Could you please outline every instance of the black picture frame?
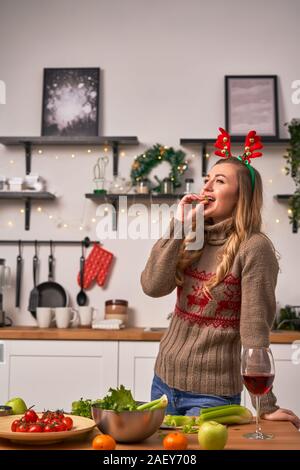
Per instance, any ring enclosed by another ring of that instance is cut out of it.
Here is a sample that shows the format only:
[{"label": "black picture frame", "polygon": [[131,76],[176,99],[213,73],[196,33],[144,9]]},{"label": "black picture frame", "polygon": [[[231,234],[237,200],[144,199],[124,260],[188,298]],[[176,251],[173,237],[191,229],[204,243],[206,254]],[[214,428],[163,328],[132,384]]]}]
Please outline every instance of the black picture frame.
[{"label": "black picture frame", "polygon": [[225,75],[225,123],[226,129],[232,137],[238,138],[247,134],[252,129],[256,130],[258,134],[266,140],[279,139],[278,95],[278,84],[277,75]]},{"label": "black picture frame", "polygon": [[43,83],[42,115],[41,136],[99,136],[99,116],[100,94],[100,68],[86,67],[84,68],[44,68]]}]

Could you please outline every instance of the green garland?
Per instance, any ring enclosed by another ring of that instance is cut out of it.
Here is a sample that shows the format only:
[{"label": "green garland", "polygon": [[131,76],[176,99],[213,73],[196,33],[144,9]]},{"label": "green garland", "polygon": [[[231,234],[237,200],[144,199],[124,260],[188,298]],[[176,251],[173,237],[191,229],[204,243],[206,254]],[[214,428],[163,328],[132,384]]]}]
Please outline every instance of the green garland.
[{"label": "green garland", "polygon": [[290,174],[294,181],[296,187],[294,193],[289,200],[289,207],[291,211],[291,215],[289,217],[290,222],[293,226],[293,232],[297,232],[298,228],[300,224],[300,119],[292,119],[290,123],[286,123],[291,137],[290,141],[290,145],[287,151],[287,155],[283,156],[286,160],[287,165],[285,168],[286,174]]},{"label": "green garland", "polygon": [[[169,177],[173,182],[174,188],[181,187],[181,177],[188,167],[188,163],[185,159],[185,154],[182,150],[175,151],[173,147],[166,147],[159,144],[156,144],[142,154],[136,157],[132,165],[130,177],[133,185],[135,185],[142,179],[146,178],[152,169],[164,161],[169,162],[171,166],[171,169],[169,173]],[[161,181],[156,175],[155,178],[159,184],[152,189],[155,191],[160,191]]]}]

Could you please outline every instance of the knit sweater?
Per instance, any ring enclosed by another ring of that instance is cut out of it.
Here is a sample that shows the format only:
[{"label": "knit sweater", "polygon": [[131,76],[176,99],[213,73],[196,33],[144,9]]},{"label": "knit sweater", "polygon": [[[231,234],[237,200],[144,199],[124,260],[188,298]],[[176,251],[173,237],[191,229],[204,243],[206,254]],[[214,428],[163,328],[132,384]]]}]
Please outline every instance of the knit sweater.
[{"label": "knit sweater", "polygon": [[[183,284],[180,288],[176,286],[175,275],[179,250],[182,242],[178,235],[182,230],[182,223],[173,219],[170,226],[170,237],[159,239],[154,245],[144,270],[141,275],[141,282],[144,293],[152,297],[159,297],[169,294],[177,287],[177,299],[170,323],[161,341],[158,355],[155,365],[155,373],[170,387],[195,393],[229,396],[239,393],[243,388],[241,373],[241,347],[268,347],[270,330],[276,313],[275,289],[279,267],[273,248],[269,240],[260,233],[253,234],[246,240],[241,243],[229,273],[221,283],[211,289],[212,297],[208,298],[203,292],[203,282],[208,280],[216,271],[218,254],[222,254],[223,246],[232,230],[232,217],[212,225],[206,221],[204,225],[205,241],[200,259],[185,270]],[[261,397],[261,414],[277,410],[276,399],[272,391]],[[255,398],[251,396],[252,402],[255,407]]]}]

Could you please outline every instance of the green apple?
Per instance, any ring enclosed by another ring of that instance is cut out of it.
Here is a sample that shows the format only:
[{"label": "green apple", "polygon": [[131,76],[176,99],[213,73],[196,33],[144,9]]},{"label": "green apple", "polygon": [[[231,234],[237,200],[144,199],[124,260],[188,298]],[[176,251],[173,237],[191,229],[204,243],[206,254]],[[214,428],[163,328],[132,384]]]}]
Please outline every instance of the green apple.
[{"label": "green apple", "polygon": [[207,421],[202,424],[199,429],[198,434],[198,441],[201,448],[205,450],[220,450],[224,449],[228,438],[228,434],[227,427],[214,421]]},{"label": "green apple", "polygon": [[16,397],[9,400],[9,401],[4,404],[7,406],[13,407],[12,408],[13,415],[14,414],[23,414],[26,412],[27,408],[27,407],[23,399],[19,397]]}]

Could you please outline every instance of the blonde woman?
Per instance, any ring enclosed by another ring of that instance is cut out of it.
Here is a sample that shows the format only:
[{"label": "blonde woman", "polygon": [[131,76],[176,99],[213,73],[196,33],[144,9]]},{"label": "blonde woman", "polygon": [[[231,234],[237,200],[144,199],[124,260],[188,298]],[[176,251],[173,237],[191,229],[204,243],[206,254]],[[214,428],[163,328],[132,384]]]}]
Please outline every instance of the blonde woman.
[{"label": "blonde woman", "polygon": [[[275,289],[279,267],[274,247],[268,237],[261,231],[262,181],[259,173],[250,164],[250,159],[261,155],[258,151],[262,146],[254,130],[247,135],[243,157],[232,157],[230,150],[230,136],[221,128],[221,132],[216,143],[217,154],[224,157],[217,161],[205,178],[200,195],[186,195],[179,204],[176,216],[171,223],[169,238],[161,238],[154,245],[141,278],[142,287],[147,296],[160,297],[169,294],[177,287],[177,300],[170,324],[160,343],[151,393],[151,399],[159,398],[163,393],[167,394],[169,401],[167,413],[181,415],[198,415],[201,408],[229,404],[239,404],[241,400],[242,382],[240,366],[241,347],[269,347],[269,337],[276,311]],[[185,217],[193,219],[196,209],[190,208],[193,200],[201,204],[204,215],[204,243],[201,249],[194,250],[186,249],[191,240],[179,238],[177,232],[181,231]],[[276,403],[276,398],[271,390],[261,398],[261,415],[268,420],[290,420],[295,426],[300,427],[300,420],[292,411],[280,408]],[[191,211],[184,210],[188,203]]]}]

